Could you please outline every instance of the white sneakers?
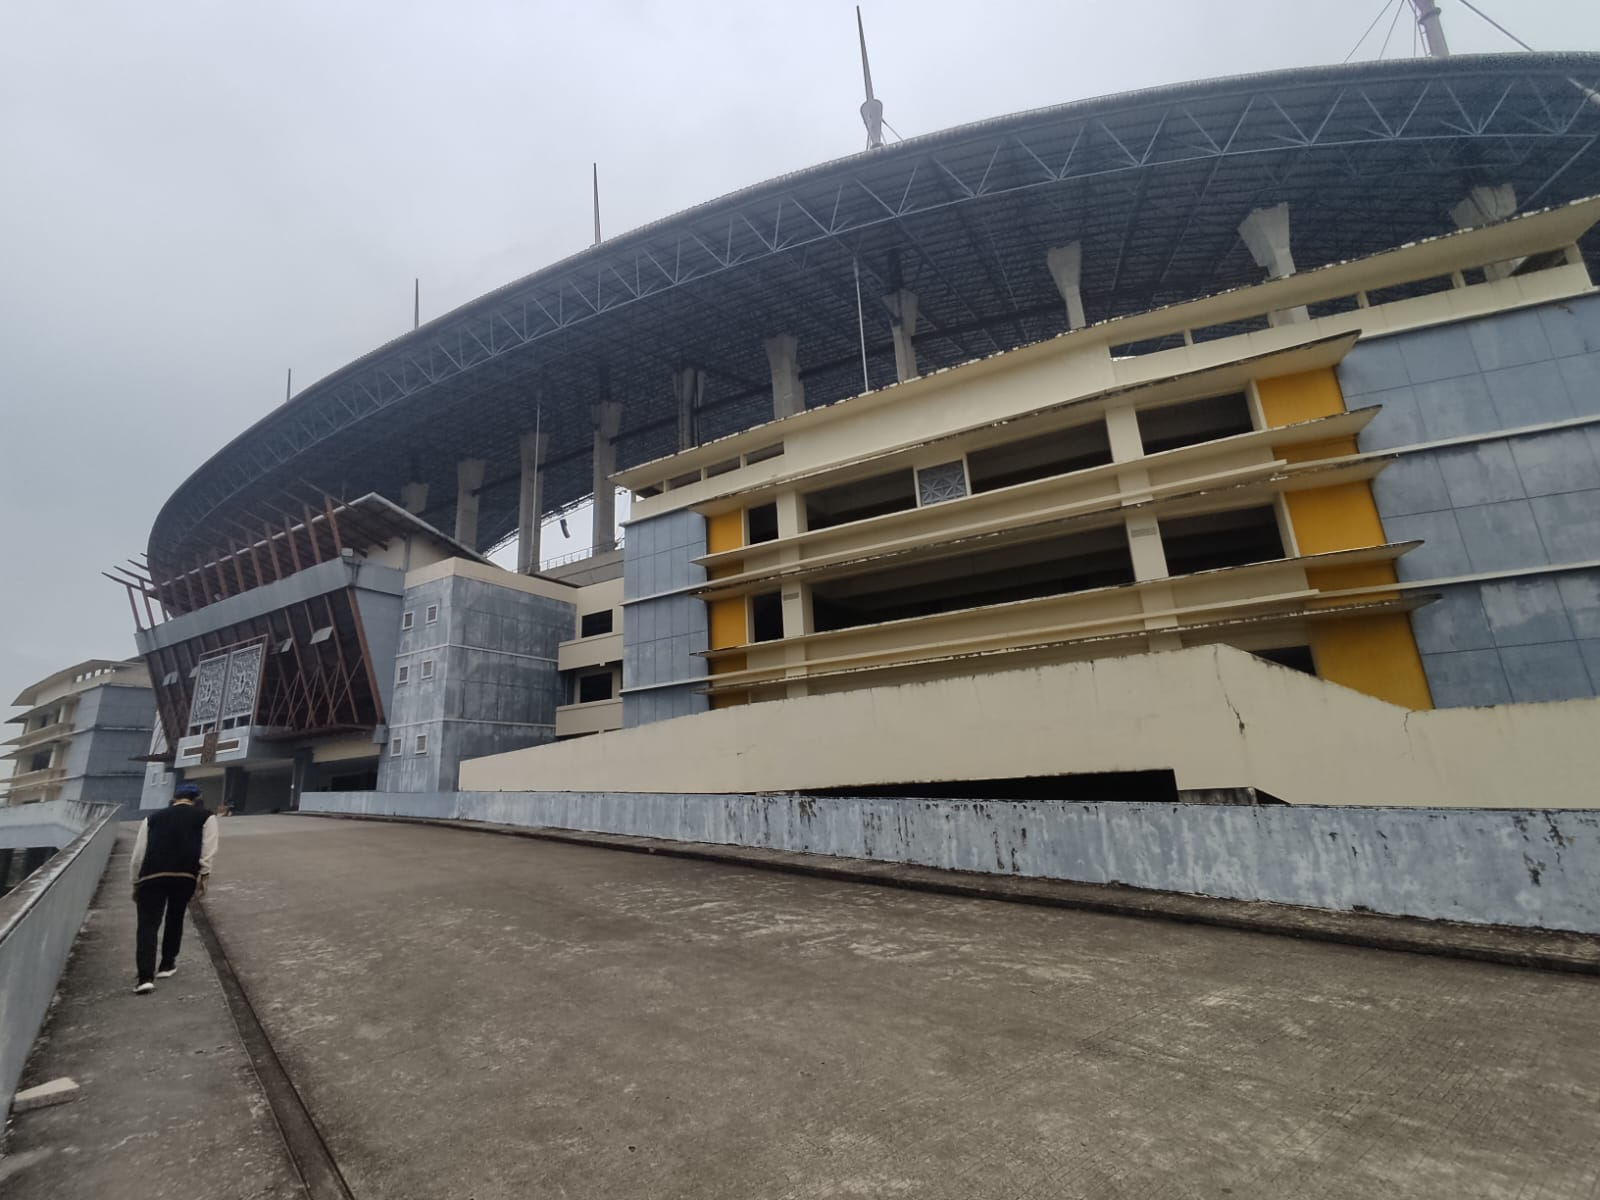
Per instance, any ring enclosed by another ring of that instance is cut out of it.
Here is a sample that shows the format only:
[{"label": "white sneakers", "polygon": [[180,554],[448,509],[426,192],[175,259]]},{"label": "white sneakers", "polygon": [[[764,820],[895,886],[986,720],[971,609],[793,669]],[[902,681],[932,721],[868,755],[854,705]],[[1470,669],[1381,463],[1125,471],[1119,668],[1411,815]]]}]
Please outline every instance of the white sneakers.
[{"label": "white sneakers", "polygon": [[149,981],[144,981],[138,983],[134,989],[134,994],[147,994],[152,993],[155,989],[154,983]]},{"label": "white sneakers", "polygon": [[177,965],[175,962],[172,966],[161,969],[156,972],[156,978],[159,979],[169,978],[175,974],[177,970]]}]

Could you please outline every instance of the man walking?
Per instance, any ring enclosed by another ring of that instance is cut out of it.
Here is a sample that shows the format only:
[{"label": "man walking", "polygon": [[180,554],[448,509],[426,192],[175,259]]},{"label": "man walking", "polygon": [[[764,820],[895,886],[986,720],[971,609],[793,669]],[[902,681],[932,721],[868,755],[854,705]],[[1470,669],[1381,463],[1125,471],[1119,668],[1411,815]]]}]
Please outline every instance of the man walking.
[{"label": "man walking", "polygon": [[[152,814],[140,825],[133,851],[130,872],[137,912],[136,958],[137,978],[135,994],[153,993],[155,979],[174,975],[182,940],[184,915],[191,898],[204,892],[218,844],[217,819],[199,803],[200,787],[184,782],[175,788],[173,801],[167,809]],[[157,930],[164,925],[159,968],[156,959]]]}]

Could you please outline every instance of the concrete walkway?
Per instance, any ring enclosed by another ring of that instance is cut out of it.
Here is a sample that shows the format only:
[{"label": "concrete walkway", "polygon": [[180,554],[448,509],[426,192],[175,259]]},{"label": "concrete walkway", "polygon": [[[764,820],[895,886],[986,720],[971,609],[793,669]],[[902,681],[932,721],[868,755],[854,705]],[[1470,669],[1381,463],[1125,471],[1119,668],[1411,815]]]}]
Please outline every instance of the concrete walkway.
[{"label": "concrete walkway", "polygon": [[187,931],[178,975],[160,982],[154,996],[132,995],[135,912],[126,882],[132,833],[125,830],[76,944],[49,1020],[29,1059],[23,1088],[67,1075],[81,1086],[76,1102],[15,1116],[5,1157],[0,1158],[0,1195],[16,1200],[298,1200],[305,1195],[240,1042],[215,973],[192,925]]},{"label": "concrete walkway", "polygon": [[229,820],[210,912],[237,975],[359,1200],[509,1200],[527,1197],[1097,1197],[1580,1198],[1600,1190],[1600,980],[1122,917],[957,898],[449,829],[262,816]]}]

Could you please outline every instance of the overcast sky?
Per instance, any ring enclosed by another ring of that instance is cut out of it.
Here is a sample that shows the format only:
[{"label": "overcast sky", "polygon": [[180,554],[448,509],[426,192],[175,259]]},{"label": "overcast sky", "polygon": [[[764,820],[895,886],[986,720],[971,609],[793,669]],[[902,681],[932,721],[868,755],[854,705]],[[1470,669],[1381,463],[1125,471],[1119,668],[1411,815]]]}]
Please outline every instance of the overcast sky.
[{"label": "overcast sky", "polygon": [[[611,235],[766,178],[863,148],[853,6],[845,3],[549,3],[469,0],[230,3],[16,0],[0,7],[0,590],[0,708],[31,680],[83,658],[134,653],[125,596],[98,571],[142,550],[159,505],[211,453],[282,400],[287,366],[298,389],[410,327],[413,276],[421,276],[425,320],[589,244],[589,162],[600,160],[604,225]],[[1152,0],[1106,4],[1077,0],[870,0],[863,6],[875,82],[889,122],[905,137],[1035,106],[1183,80],[1343,60],[1383,0]],[[1600,49],[1600,5],[1590,0],[1478,0],[1480,6],[1538,49]],[[1455,52],[1507,51],[1513,45],[1455,0],[1439,0]],[[1402,14],[1387,56],[1412,53],[1412,23]],[[1387,17],[1357,57],[1377,57]]]}]

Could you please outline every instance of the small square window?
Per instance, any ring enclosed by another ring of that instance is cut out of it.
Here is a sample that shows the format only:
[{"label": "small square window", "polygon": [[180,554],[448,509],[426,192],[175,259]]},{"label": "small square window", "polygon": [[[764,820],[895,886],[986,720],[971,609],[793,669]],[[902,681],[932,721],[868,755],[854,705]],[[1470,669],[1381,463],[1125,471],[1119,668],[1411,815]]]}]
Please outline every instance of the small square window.
[{"label": "small square window", "polygon": [[420,677],[425,680],[434,678],[435,672],[435,662],[431,659],[424,659],[421,664]]},{"label": "small square window", "polygon": [[439,606],[436,604],[427,605],[425,612],[425,623],[430,624],[437,622],[439,615]]},{"label": "small square window", "polygon": [[610,608],[597,612],[585,614],[580,618],[580,638],[586,638],[611,633],[613,629],[613,612]]},{"label": "small square window", "polygon": [[414,622],[415,615],[414,611],[405,611],[402,616],[401,626],[402,630],[411,630],[414,626]]},{"label": "small square window", "polygon": [[410,670],[409,665],[401,665],[397,667],[396,684],[404,684],[408,682]]},{"label": "small square window", "polygon": [[398,757],[403,755],[403,738],[396,737],[390,740],[390,753],[391,757]]},{"label": "small square window", "polygon": [[428,735],[425,733],[416,735],[414,753],[417,755],[426,755],[428,752]]}]

